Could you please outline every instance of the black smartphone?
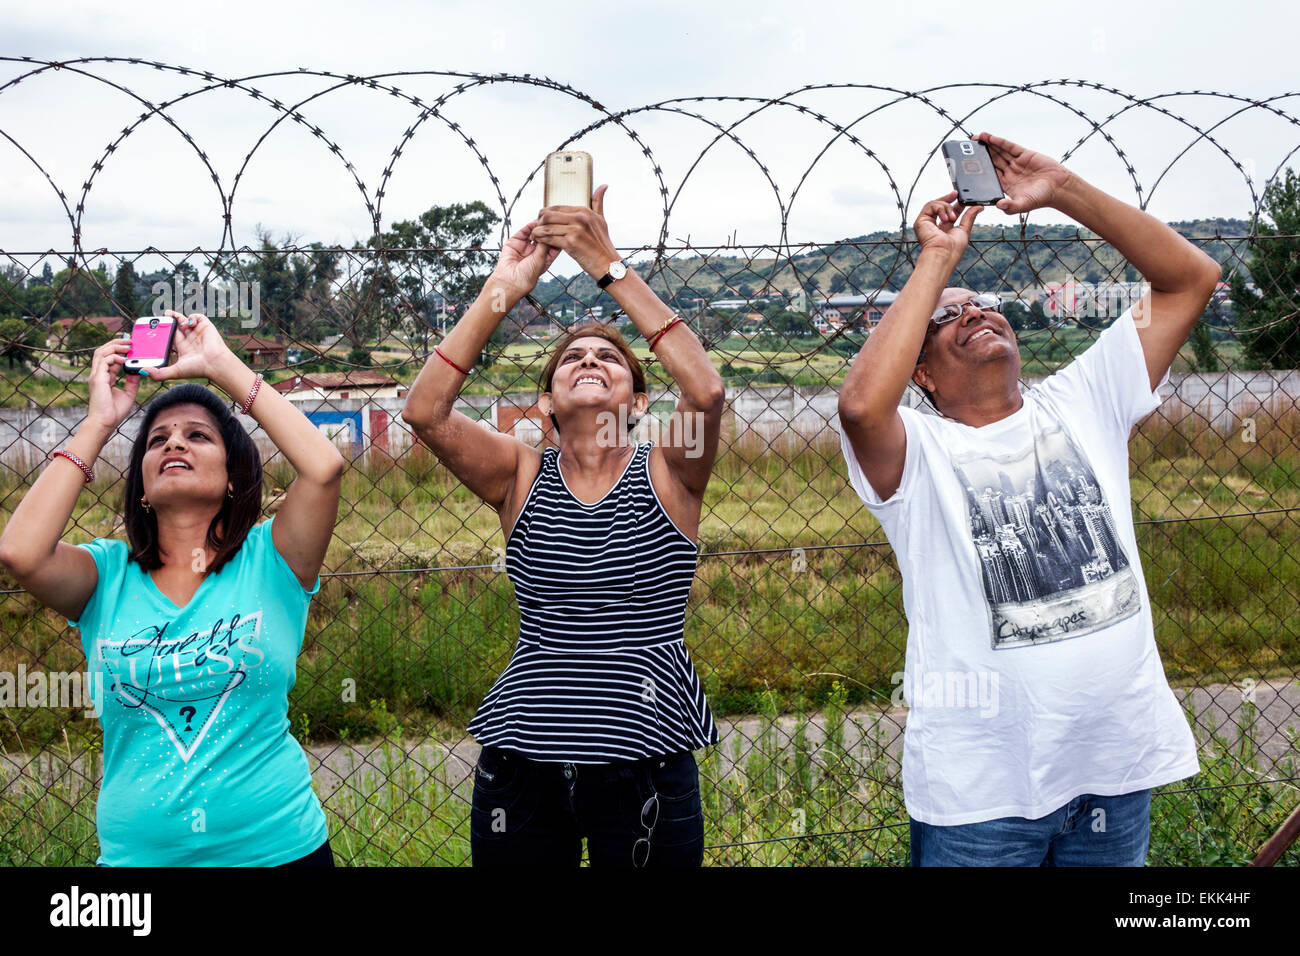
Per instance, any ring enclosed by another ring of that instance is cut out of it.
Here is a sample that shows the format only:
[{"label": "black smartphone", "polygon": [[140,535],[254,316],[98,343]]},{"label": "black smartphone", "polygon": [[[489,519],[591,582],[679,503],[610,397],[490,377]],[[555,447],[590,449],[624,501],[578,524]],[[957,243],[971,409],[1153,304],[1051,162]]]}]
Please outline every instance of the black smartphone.
[{"label": "black smartphone", "polygon": [[968,140],[957,140],[944,142],[942,150],[953,187],[958,193],[958,202],[965,206],[979,206],[993,205],[1005,195],[987,149],[983,142]]}]

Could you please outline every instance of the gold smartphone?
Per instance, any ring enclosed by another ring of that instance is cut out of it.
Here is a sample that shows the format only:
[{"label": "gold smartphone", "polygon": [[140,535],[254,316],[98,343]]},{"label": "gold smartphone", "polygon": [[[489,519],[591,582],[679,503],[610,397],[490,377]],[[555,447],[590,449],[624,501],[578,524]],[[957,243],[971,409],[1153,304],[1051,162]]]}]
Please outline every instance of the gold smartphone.
[{"label": "gold smartphone", "polygon": [[544,198],[543,205],[547,207],[556,205],[590,207],[592,190],[592,157],[587,152],[553,152],[546,157],[544,180]]}]

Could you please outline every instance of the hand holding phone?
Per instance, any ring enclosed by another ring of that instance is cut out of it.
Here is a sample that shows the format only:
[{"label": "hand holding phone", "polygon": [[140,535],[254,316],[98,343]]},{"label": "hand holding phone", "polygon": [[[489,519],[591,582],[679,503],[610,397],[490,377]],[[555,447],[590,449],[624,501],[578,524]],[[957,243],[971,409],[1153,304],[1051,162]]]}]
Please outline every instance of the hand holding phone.
[{"label": "hand holding phone", "polygon": [[952,184],[958,195],[958,202],[963,206],[981,206],[997,204],[1005,195],[988,149],[983,142],[968,140],[947,141],[941,147]]},{"label": "hand holding phone", "polygon": [[186,316],[168,309],[166,315],[175,321],[175,358],[172,364],[151,369],[149,377],[158,381],[178,379],[206,379],[221,386],[221,376],[243,363],[233,354],[218,330],[206,316],[197,313]]},{"label": "hand holding phone", "polygon": [[997,203],[998,208],[1009,215],[1046,207],[1057,208],[1063,191],[1068,191],[1074,176],[1061,163],[1042,153],[1034,151],[1003,138],[982,131],[977,139],[988,148],[996,173],[1007,195]]},{"label": "hand holding phone", "polygon": [[88,382],[88,404],[86,421],[93,427],[101,429],[109,435],[131,414],[140,384],[140,377],[136,375],[127,375],[121,388],[116,386],[117,377],[123,370],[130,343],[126,333],[121,337],[111,339],[93,352]]}]

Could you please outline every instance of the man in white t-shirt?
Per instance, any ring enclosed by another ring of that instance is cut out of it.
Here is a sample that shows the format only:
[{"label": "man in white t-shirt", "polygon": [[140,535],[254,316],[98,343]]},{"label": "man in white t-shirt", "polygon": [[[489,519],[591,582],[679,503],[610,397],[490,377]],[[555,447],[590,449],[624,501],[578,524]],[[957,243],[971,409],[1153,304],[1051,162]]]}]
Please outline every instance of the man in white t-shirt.
[{"label": "man in white t-shirt", "polygon": [[[1195,740],[1160,665],[1131,514],[1127,444],[1131,427],[1160,404],[1157,392],[1220,278],[1219,266],[1168,226],[1097,189],[1048,157],[982,132],[1007,196],[996,204],[1007,214],[1052,207],[1109,241],[1143,276],[1151,291],[1069,366],[1021,393],[1019,344],[996,299],[946,285],[966,249],[978,206],[962,211],[954,193],[925,205],[913,228],[922,247],[906,287],[866,341],[845,380],[839,403],[843,448],[852,485],[882,525],[899,561],[908,623],[904,693],[910,707],[903,751],[903,779],[914,865],[1142,865],[1148,848],[1150,789],[1198,772]],[[925,390],[938,415],[899,406],[909,380]]]}]

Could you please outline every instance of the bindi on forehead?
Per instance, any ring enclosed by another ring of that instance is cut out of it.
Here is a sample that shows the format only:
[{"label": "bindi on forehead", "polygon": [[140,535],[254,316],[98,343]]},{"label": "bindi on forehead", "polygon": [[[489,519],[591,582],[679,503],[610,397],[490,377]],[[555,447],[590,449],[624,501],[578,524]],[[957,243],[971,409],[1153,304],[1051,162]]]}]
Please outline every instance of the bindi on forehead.
[{"label": "bindi on forehead", "polygon": [[186,427],[197,426],[216,431],[217,426],[210,417],[198,418],[191,411],[179,413],[190,417],[180,420],[167,416],[165,412],[150,430],[149,434],[152,435],[157,432],[166,430],[173,427]]},{"label": "bindi on forehead", "polygon": [[571,355],[583,355],[590,350],[599,353],[608,351],[617,357],[621,365],[624,361],[622,354],[614,344],[604,339],[585,340],[587,344],[580,344],[585,341],[580,339],[570,344],[565,350],[562,356],[567,357]]}]

